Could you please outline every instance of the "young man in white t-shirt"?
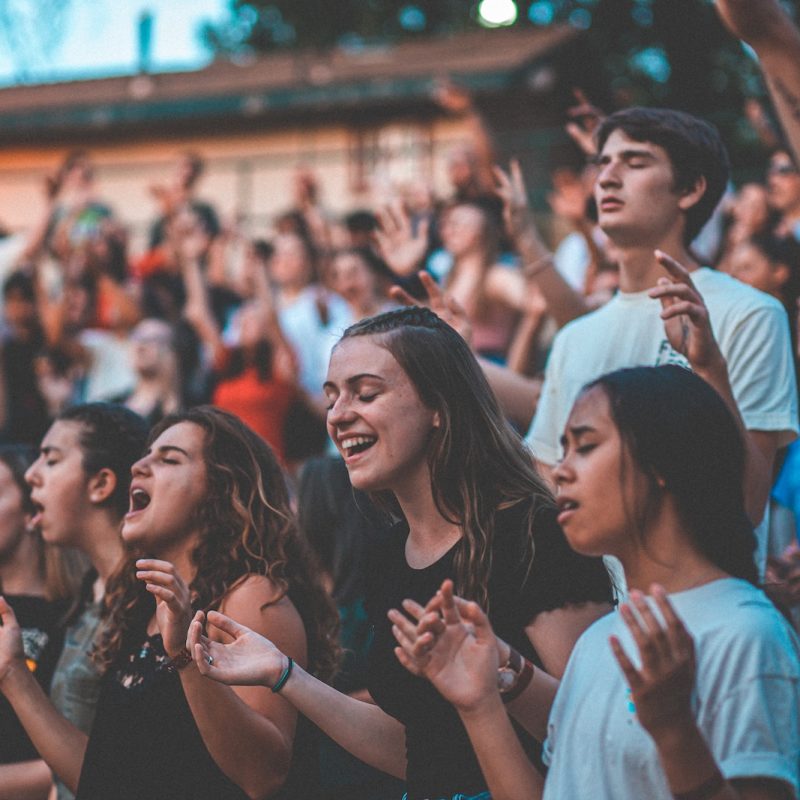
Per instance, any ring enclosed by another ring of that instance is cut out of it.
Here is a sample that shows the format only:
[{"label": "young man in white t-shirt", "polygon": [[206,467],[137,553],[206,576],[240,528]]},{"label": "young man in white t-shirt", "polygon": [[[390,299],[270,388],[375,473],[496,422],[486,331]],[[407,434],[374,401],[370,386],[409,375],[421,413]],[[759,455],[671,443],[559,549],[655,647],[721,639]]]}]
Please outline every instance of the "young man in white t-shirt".
[{"label": "young man in white t-shirt", "polygon": [[797,436],[797,400],[788,324],[784,310],[773,298],[696,263],[687,247],[710,216],[728,180],[727,154],[715,128],[683,112],[660,109],[630,108],[607,117],[598,133],[599,170],[595,190],[600,226],[615,245],[620,264],[620,292],[607,305],[566,325],[557,335],[547,367],[542,396],[526,440],[547,475],[560,456],[559,438],[576,396],[585,384],[609,371],[623,367],[679,363],[692,369],[720,393],[746,431],[747,467],[744,486],[748,512],[755,525],[762,521],[767,503],[776,451]]}]

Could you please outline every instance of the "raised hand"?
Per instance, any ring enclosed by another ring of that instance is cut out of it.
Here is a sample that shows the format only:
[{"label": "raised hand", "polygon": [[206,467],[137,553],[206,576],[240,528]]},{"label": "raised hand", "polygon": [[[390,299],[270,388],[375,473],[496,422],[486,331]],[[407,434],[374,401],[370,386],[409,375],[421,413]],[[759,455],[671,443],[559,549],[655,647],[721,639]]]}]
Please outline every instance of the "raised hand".
[{"label": "raised hand", "polygon": [[666,731],[680,730],[693,722],[691,697],[695,682],[696,665],[693,640],[669,602],[663,587],[654,584],[651,593],[665,623],[661,624],[640,591],[630,592],[630,603],[638,613],[639,619],[628,604],[620,606],[620,612],[637,645],[641,660],[641,666],[638,670],[630,660],[617,637],[610,637],[611,647],[629,686],[639,722],[654,738]]},{"label": "raised hand", "polygon": [[[452,581],[446,580],[437,594],[438,602],[430,602],[420,618],[421,630],[396,610],[390,613],[395,637],[399,645],[395,650],[396,657],[407,669],[430,680],[443,697],[461,711],[472,711],[497,695],[498,643],[487,617],[476,603],[454,598]],[[435,607],[440,606],[441,618],[437,623],[432,617]],[[420,611],[417,605],[405,603],[404,607],[410,611]]]},{"label": "raised hand", "polygon": [[415,231],[408,214],[401,201],[396,201],[378,211],[380,226],[374,233],[381,256],[395,273],[406,276],[412,274],[420,265],[427,250],[430,220],[426,217],[421,218]]},{"label": "raised hand", "polygon": [[0,655],[0,687],[2,687],[4,680],[14,666],[24,663],[25,656],[21,631],[15,615],[4,597],[0,597]]},{"label": "raised hand", "polygon": [[154,559],[139,559],[136,563],[136,578],[145,582],[146,588],[156,599],[156,617],[166,653],[173,658],[181,652],[185,645],[188,630],[192,617],[190,590],[171,562]]},{"label": "raised hand", "polygon": [[687,358],[693,369],[702,370],[715,366],[721,362],[722,356],[710,325],[709,313],[704,301],[685,267],[662,251],[656,250],[655,254],[658,261],[668,271],[670,278],[663,277],[658,280],[656,287],[650,290],[649,297],[660,300],[662,307],[661,317],[664,322],[665,333],[673,349]]},{"label": "raised hand", "polygon": [[[202,611],[198,611],[191,623],[185,645],[192,655],[198,670],[205,676],[221,683],[232,685],[247,685],[274,686],[288,662],[287,658],[272,642],[223,614],[215,611],[208,612],[207,619]],[[215,628],[225,638],[231,640],[225,645],[202,633],[205,620],[208,632]]]},{"label": "raised hand", "polygon": [[577,104],[567,110],[567,115],[570,121],[566,124],[565,129],[567,133],[587,157],[594,157],[597,153],[595,133],[605,117],[604,113],[590,102],[582,89],[576,88],[572,90]]},{"label": "raised hand", "polygon": [[426,292],[427,298],[421,300],[413,297],[399,286],[395,286],[390,289],[389,294],[392,299],[404,306],[424,305],[428,307],[438,316],[464,338],[467,343],[471,342],[472,332],[471,323],[465,309],[453,296],[443,291],[433,278],[428,272],[422,271],[417,274]]},{"label": "raised hand", "polygon": [[532,237],[538,240],[538,234],[530,207],[520,165],[517,159],[511,159],[508,173],[496,165],[493,171],[496,182],[495,192],[503,202],[503,215],[507,231],[510,237],[520,246],[520,240],[528,237]]},{"label": "raised hand", "polygon": [[757,2],[750,0],[716,0],[717,11],[726,27],[737,37],[755,47],[759,42],[785,34],[786,24],[791,25],[791,22],[776,0],[761,0]]},{"label": "raised hand", "polygon": [[436,82],[433,93],[433,98],[441,108],[455,114],[464,114],[472,109],[472,98],[469,92],[464,88],[456,85],[448,79],[444,79]]}]

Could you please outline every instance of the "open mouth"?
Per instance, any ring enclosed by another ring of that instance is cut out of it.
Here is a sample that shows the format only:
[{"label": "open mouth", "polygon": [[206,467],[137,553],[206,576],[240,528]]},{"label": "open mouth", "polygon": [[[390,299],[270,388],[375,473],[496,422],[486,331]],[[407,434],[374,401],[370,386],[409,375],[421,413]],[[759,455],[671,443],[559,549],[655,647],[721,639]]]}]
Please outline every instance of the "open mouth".
[{"label": "open mouth", "polygon": [[564,518],[568,517],[570,513],[576,510],[579,506],[578,502],[564,498],[560,498],[557,500],[558,516],[558,520],[560,524]]},{"label": "open mouth", "polygon": [[341,446],[345,453],[346,457],[350,457],[366,451],[375,444],[378,438],[369,436],[355,436],[343,440]]},{"label": "open mouth", "polygon": [[130,494],[130,513],[132,513],[143,510],[150,504],[151,499],[148,493],[140,488],[134,488]]},{"label": "open mouth", "polygon": [[32,502],[34,513],[31,519],[31,526],[36,528],[40,525],[44,510],[43,504],[36,502]]}]

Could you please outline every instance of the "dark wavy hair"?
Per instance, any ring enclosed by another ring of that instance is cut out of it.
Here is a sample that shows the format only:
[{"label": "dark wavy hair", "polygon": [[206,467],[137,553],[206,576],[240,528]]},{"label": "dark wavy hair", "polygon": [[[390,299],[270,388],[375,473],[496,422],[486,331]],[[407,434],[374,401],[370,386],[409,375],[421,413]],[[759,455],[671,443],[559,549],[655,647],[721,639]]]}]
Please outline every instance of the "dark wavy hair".
[{"label": "dark wavy hair", "polygon": [[745,509],[743,482],[745,466],[745,447],[736,421],[720,396],[707,382],[688,370],[676,365],[623,369],[607,374],[587,385],[584,391],[599,387],[608,399],[612,418],[635,464],[649,482],[648,496],[635,521],[641,530],[660,493],[667,490],[673,497],[679,514],[697,550],[724,572],[757,585],[758,579],[754,558],[756,539]]},{"label": "dark wavy hair", "polygon": [[[181,422],[191,422],[203,429],[207,487],[203,504],[195,510],[200,539],[190,557],[197,571],[190,587],[195,609],[218,609],[228,592],[250,574],[267,576],[295,605],[303,621],[308,640],[309,669],[325,679],[334,673],[337,661],[338,618],[333,603],[322,588],[316,563],[305,539],[300,534],[291,510],[285,478],[269,445],[235,416],[210,406],[200,406],[165,418],[150,431],[150,444],[165,430]],[[94,659],[107,668],[119,653],[125,638],[145,625],[155,611],[155,601],[135,575],[135,561],[142,554],[130,551],[108,583],[104,613],[106,624]]]},{"label": "dark wavy hair", "polygon": [[[376,343],[389,351],[409,377],[423,403],[440,414],[440,426],[432,431],[427,453],[433,497],[439,513],[447,520],[462,527],[463,536],[454,561],[457,591],[487,607],[493,547],[496,532],[495,517],[499,509],[524,501],[531,503],[527,523],[526,549],[531,563],[533,556],[533,527],[538,511],[553,504],[552,495],[536,471],[529,451],[505,419],[477,361],[462,337],[428,308],[411,307],[395,310],[360,321],[347,329],[340,340],[361,336],[373,336]],[[383,507],[400,513],[393,494],[377,493],[376,500]]]},{"label": "dark wavy hair", "polygon": [[718,131],[714,126],[690,114],[672,109],[633,107],[615,112],[603,121],[597,133],[598,153],[602,150],[609,136],[618,128],[635,141],[652,143],[663,148],[668,155],[674,178],[674,190],[678,192],[691,191],[702,176],[706,181],[706,189],[702,196],[686,213],[684,236],[685,245],[691,243],[709,219],[720,200],[729,179],[730,167],[727,151]]},{"label": "dark wavy hair", "polygon": [[116,488],[105,504],[120,520],[129,508],[129,490],[131,479],[131,467],[141,456],[147,440],[147,424],[138,414],[121,405],[102,402],[94,402],[71,407],[60,413],[55,421],[74,422],[80,424],[79,445],[82,451],[82,465],[86,475],[94,475],[102,469],[110,469],[116,477]]}]

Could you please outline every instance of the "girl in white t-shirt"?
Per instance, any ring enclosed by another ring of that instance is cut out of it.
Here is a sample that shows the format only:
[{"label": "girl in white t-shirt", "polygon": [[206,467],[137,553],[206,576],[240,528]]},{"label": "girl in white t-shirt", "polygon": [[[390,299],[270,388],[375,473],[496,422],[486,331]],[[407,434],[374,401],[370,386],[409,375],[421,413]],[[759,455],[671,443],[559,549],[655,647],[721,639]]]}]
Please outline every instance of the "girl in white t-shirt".
[{"label": "girl in white t-shirt", "polygon": [[551,709],[544,758],[549,768],[545,781],[520,749],[500,698],[514,680],[529,680],[529,669],[513,663],[500,667],[499,643],[479,606],[454,597],[447,581],[416,625],[397,626],[398,657],[408,668],[425,675],[458,710],[469,733],[494,800],[568,800],[584,798],[595,800],[774,800],[797,797],[800,753],[800,641],[755,583],[754,536],[745,512],[741,486],[745,457],[739,423],[708,383],[679,366],[619,370],[592,382],[576,400],[562,438],[564,456],[553,474],[558,488],[559,520],[573,549],[585,554],[616,556],[624,566],[630,601],[591,626],[577,642]]}]

